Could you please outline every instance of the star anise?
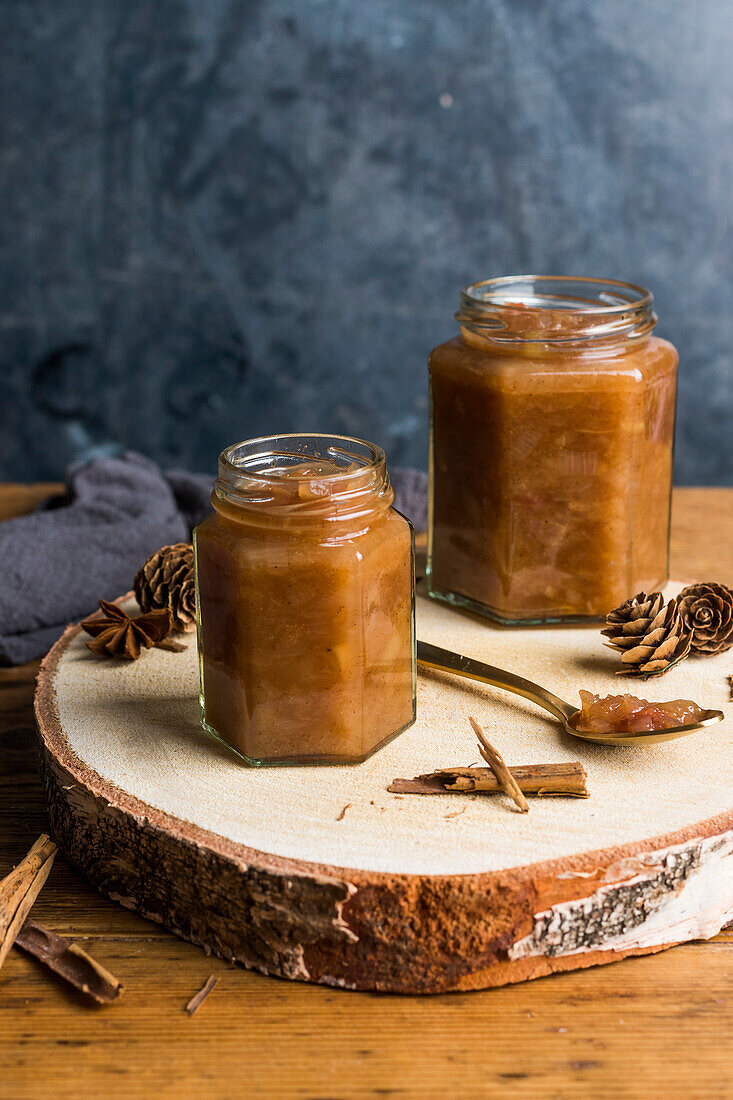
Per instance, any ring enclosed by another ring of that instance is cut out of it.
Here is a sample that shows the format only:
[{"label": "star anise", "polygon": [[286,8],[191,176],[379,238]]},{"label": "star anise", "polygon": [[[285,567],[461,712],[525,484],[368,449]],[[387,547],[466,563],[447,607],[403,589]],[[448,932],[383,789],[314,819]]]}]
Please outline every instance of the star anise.
[{"label": "star anise", "polygon": [[100,599],[99,603],[103,615],[84,620],[80,626],[94,639],[86,643],[93,653],[102,656],[122,657],[131,660],[139,658],[142,648],[147,649],[158,646],[180,650],[186,647],[164,642],[172,629],[172,615],[168,609],[160,609],[132,617],[116,604]]}]

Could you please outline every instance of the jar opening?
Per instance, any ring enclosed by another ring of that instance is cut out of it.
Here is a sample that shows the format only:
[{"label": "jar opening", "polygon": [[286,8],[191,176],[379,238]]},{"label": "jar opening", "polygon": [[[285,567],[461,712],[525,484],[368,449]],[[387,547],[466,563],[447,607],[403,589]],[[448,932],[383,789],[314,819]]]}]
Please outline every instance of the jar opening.
[{"label": "jar opening", "polygon": [[322,464],[324,471],[322,477],[336,484],[341,477],[353,477],[356,468],[374,468],[386,462],[382,449],[368,442],[352,437],[294,433],[278,436],[261,437],[229,446],[221,453],[219,461],[220,477],[234,479],[246,477],[276,481],[284,476],[295,479],[310,479],[313,475],[305,467]]},{"label": "jar opening", "polygon": [[648,335],[656,323],[652,293],[636,284],[586,277],[521,275],[496,278],[468,285],[461,293],[460,308],[456,315],[461,327],[493,343],[528,342],[576,344],[591,340],[639,339]]},{"label": "jar opening", "polygon": [[286,518],[290,523],[358,518],[388,507],[393,499],[384,452],[375,445],[356,438],[311,433],[262,437],[232,445],[223,451],[219,459],[219,476],[215,485],[215,496],[255,515]]}]

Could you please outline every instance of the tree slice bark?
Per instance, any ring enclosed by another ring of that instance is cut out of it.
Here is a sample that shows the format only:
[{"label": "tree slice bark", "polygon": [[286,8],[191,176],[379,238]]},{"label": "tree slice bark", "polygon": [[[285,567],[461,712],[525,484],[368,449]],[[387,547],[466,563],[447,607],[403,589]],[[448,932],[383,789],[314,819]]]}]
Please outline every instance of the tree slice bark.
[{"label": "tree slice bark", "polygon": [[[69,721],[69,686],[81,674],[102,677],[109,693],[119,690],[114,677],[135,675],[134,670],[100,671],[76,640],[78,628],[69,628],[45,660],[39,678],[36,705],[44,779],[55,836],[70,860],[103,892],[207,950],[268,974],[344,988],[412,993],[484,988],[656,951],[683,940],[712,936],[733,914],[733,811],[704,812],[718,803],[690,777],[690,796],[699,799],[700,818],[660,832],[651,789],[649,835],[607,844],[604,820],[597,821],[599,844],[553,858],[490,862],[509,842],[500,830],[530,828],[540,810],[572,837],[593,805],[604,767],[611,769],[604,782],[623,803],[625,769],[632,775],[633,749],[611,756],[571,744],[567,759],[581,756],[589,773],[589,800],[541,800],[528,816],[496,813],[489,799],[471,800],[466,814],[445,816],[443,799],[399,799],[381,807],[380,798],[393,775],[425,772],[425,745],[411,768],[401,760],[348,769],[264,769],[242,773],[252,792],[311,782],[311,773],[365,783],[362,799],[337,821],[337,810],[351,798],[335,792],[335,809],[327,812],[329,830],[359,829],[367,808],[376,838],[381,820],[420,866],[424,845],[415,823],[432,813],[438,829],[470,837],[470,813],[480,813],[487,870],[454,873],[364,868],[363,862],[311,860],[248,845],[178,814],[169,813],[101,774],[74,750],[60,719],[60,706]],[[490,730],[486,715],[507,716],[500,740],[512,765],[522,762],[506,730],[531,726],[532,743],[547,748],[547,759],[557,758],[558,732],[532,710],[511,711],[492,694],[465,698],[447,677],[421,680],[422,716],[456,714],[452,728],[463,728],[470,708]],[[422,618],[429,639],[490,660],[485,631],[444,609],[428,610]],[[188,656],[151,651],[134,664],[147,680],[160,674],[162,696]],[[142,745],[165,734],[160,718],[147,729],[140,711]],[[675,776],[667,755],[654,755],[651,774]],[[446,847],[437,865],[444,868],[464,850],[458,841]],[[103,723],[84,744],[95,745],[113,736]],[[452,761],[437,744],[433,765]],[[469,760],[474,745],[469,729],[462,760]],[[128,699],[134,681],[124,679],[119,698]],[[699,767],[704,743],[691,758],[690,768]],[[390,772],[380,789],[379,767]],[[713,671],[728,692],[722,669]],[[425,731],[416,731],[414,744],[424,741]],[[613,684],[613,668],[602,674]],[[520,644],[515,635],[504,646]]]}]

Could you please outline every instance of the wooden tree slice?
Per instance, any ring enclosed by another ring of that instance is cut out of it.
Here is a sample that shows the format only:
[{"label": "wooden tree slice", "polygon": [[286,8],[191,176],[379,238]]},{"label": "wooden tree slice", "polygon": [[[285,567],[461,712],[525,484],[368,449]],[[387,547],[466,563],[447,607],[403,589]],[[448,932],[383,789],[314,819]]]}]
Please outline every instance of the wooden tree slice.
[{"label": "wooden tree slice", "polygon": [[[422,992],[483,988],[655,951],[681,941],[712,936],[733,916],[733,819],[730,774],[732,720],[689,738],[643,749],[601,747],[572,739],[532,703],[437,673],[419,676],[419,718],[417,724],[361,766],[251,769],[203,733],[199,725],[195,640],[180,654],[153,650],[130,664],[96,658],[85,648],[85,635],[73,626],[49,653],[40,672],[36,702],[45,784],[56,838],[74,864],[102,891],[187,939],[265,973],[352,989]],[[571,700],[581,685],[604,694],[627,691],[658,700],[689,696],[708,708],[731,708],[726,676],[733,670],[733,653],[687,660],[664,677],[646,682],[614,676],[618,657],[602,647],[597,627],[504,630],[421,599],[418,614],[419,637],[519,672]],[[509,765],[580,760],[588,772],[589,799],[531,799],[529,814],[519,814],[503,795],[400,796],[386,791],[392,779],[478,761],[470,714],[480,722]]]}]

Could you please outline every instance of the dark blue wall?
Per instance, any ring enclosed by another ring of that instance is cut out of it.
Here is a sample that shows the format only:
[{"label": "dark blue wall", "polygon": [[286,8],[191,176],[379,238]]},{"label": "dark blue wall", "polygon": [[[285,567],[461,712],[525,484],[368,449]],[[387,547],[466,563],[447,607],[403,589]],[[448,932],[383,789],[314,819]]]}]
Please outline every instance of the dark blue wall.
[{"label": "dark blue wall", "polygon": [[644,283],[656,292],[661,331],[681,352],[678,481],[733,482],[733,230],[733,6],[726,0],[265,0],[10,0],[0,5],[0,477],[53,477],[74,457],[123,443],[168,463],[210,470],[222,444],[262,432],[315,429],[359,434],[383,443],[394,463],[424,463],[426,455],[426,353],[451,331],[460,285],[479,278],[521,271],[600,275]]}]

